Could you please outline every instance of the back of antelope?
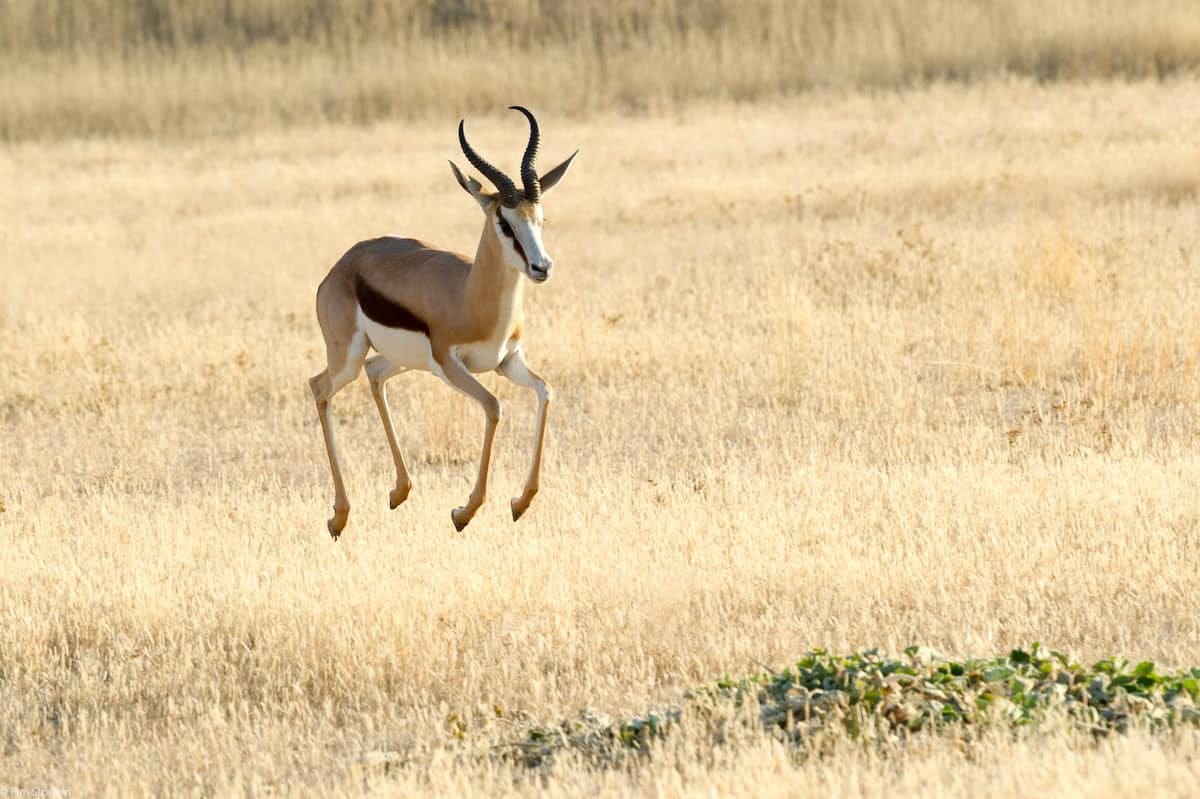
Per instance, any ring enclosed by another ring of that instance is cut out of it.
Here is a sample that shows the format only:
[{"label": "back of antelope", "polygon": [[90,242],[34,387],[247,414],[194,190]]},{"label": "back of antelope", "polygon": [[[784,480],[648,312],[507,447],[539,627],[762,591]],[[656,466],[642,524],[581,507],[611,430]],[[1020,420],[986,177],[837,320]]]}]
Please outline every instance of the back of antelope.
[{"label": "back of antelope", "polygon": [[540,199],[564,177],[578,151],[539,178],[534,166],[541,136],[534,114],[521,106],[512,106],[527,118],[531,133],[520,165],[522,187],[479,155],[467,142],[463,121],[458,125],[459,141],[466,159],[498,189],[487,193],[479,182],[449,163],[457,182],[481,207],[485,220],[474,260],[414,239],[387,236],[359,242],[341,257],[317,289],[316,310],[326,346],[327,368],[309,380],[324,437],[335,491],[333,514],[326,526],[336,541],[348,521],[349,508],[331,416],[331,399],[365,367],[398,475],[389,500],[393,510],[408,497],[412,483],[398,444],[385,392],[386,380],[410,369],[430,372],[481,405],[487,422],[476,480],[466,504],[450,512],[455,528],[462,531],[484,502],[494,434],[501,415],[500,403],[472,374],[493,370],[537,394],[538,410],[532,458],[524,490],[510,502],[514,522],[522,516],[537,493],[551,389],[527,364],[522,338],[524,279],[540,284],[549,279],[554,265],[542,242],[543,214]]}]

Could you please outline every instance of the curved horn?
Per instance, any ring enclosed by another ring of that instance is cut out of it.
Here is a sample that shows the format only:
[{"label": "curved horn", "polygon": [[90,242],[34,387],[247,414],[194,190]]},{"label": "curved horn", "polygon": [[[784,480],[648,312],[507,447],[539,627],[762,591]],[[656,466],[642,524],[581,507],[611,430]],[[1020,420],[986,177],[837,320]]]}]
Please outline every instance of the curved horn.
[{"label": "curved horn", "polygon": [[496,186],[499,192],[502,204],[508,207],[514,207],[518,204],[517,190],[513,181],[497,168],[482,158],[468,143],[465,133],[465,120],[460,120],[460,124],[458,129],[460,145],[464,154],[468,161]]},{"label": "curved horn", "polygon": [[509,110],[515,110],[521,113],[527,118],[530,128],[530,137],[521,162],[521,175],[526,199],[535,203],[540,201],[541,186],[534,166],[538,152],[540,141],[540,133],[538,124],[533,114],[527,109],[521,106],[511,106]]}]

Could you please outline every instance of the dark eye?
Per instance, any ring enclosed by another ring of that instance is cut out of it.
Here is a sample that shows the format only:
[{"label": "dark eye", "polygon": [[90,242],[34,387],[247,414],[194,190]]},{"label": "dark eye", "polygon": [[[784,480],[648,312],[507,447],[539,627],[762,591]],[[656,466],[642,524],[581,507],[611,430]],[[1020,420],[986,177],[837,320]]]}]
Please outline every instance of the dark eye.
[{"label": "dark eye", "polygon": [[500,228],[503,234],[512,239],[514,236],[513,230],[507,221],[503,216],[498,214],[497,217]]}]

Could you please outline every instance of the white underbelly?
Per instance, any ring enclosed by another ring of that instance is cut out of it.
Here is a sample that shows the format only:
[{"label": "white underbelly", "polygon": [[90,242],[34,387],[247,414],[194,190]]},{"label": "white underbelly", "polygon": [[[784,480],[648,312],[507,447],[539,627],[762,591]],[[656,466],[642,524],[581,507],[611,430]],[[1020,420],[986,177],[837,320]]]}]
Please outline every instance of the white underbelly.
[{"label": "white underbelly", "polygon": [[[357,311],[358,327],[365,333],[370,344],[396,368],[408,371],[414,370],[430,372],[439,376],[443,375],[442,370],[433,358],[429,339],[421,332],[384,326],[368,318],[359,307]],[[488,340],[457,345],[455,351],[465,367],[474,374],[495,370],[510,352],[511,339],[503,338],[494,341]]]},{"label": "white underbelly", "polygon": [[440,374],[441,370],[433,359],[429,339],[422,332],[384,326],[367,318],[360,308],[356,310],[359,329],[364,331],[372,347],[398,369],[426,371]]}]

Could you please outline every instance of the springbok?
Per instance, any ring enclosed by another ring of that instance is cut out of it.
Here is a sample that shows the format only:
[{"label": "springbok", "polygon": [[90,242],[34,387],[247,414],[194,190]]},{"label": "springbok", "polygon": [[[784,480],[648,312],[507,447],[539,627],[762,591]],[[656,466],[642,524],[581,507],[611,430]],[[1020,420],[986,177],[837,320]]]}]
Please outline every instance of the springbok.
[{"label": "springbok", "polygon": [[[315,308],[326,346],[327,368],[309,380],[323,433],[335,490],[334,513],[326,525],[335,542],[347,523],[350,506],[343,481],[331,415],[331,397],[357,377],[364,364],[398,475],[389,499],[392,510],[406,500],[412,483],[399,448],[386,397],[385,382],[398,373],[411,370],[429,371],[480,404],[487,420],[475,484],[466,503],[450,512],[455,528],[461,532],[484,503],[494,434],[501,416],[501,404],[472,374],[493,370],[538,394],[538,411],[531,464],[522,493],[510,501],[514,522],[522,516],[537,493],[551,389],[527,364],[521,341],[524,275],[537,284],[549,280],[553,263],[543,244],[541,197],[563,179],[578,151],[539,178],[534,168],[541,135],[535,116],[524,107],[511,106],[527,118],[531,132],[520,166],[522,189],[468,145],[462,120],[458,128],[459,143],[468,161],[496,186],[497,193],[486,193],[479,181],[464,175],[451,160],[450,165],[458,184],[474,198],[486,216],[474,261],[414,239],[388,236],[358,242],[340,258],[318,288]],[[379,354],[366,358],[372,348]]]}]

